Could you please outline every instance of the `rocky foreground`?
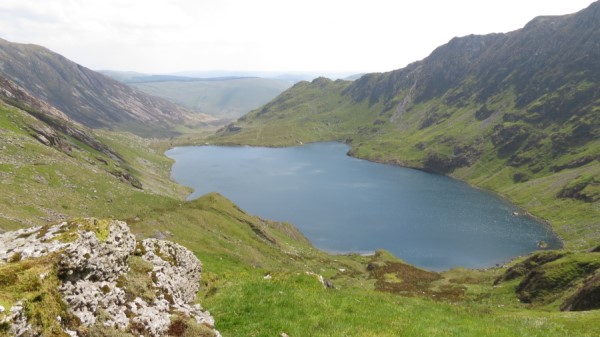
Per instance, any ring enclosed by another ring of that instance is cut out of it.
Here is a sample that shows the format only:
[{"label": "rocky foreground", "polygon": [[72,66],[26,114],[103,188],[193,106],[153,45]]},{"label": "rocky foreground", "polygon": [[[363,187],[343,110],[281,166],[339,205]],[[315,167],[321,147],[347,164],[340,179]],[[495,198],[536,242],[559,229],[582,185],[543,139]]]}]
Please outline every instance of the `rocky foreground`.
[{"label": "rocky foreground", "polygon": [[214,328],[214,321],[209,312],[203,311],[199,304],[194,303],[202,269],[200,261],[189,250],[175,243],[153,239],[137,240],[130,232],[126,223],[113,220],[78,219],[52,226],[30,228],[0,234],[0,288],[3,294],[0,304],[8,304],[10,309],[0,305],[0,336],[45,336],[51,330],[51,336],[221,336]]}]

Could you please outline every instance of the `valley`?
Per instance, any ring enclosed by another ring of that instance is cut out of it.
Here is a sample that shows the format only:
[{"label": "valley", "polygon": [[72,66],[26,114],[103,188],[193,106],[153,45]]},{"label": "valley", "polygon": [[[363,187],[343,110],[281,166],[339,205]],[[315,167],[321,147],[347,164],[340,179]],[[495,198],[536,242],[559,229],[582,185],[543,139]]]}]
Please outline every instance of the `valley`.
[{"label": "valley", "polygon": [[[207,336],[560,336],[591,337],[600,335],[600,19],[600,1],[572,15],[537,17],[521,29],[504,34],[474,35],[453,39],[422,60],[391,72],[366,74],[353,81],[320,79],[298,82],[267,103],[224,126],[223,121],[175,101],[174,92],[161,87],[162,99],[93,71],[43,47],[0,40],[0,236],[22,228],[38,228],[11,237],[57,246],[79,244],[85,237],[105,248],[110,223],[122,219],[139,243],[146,239],[168,240],[190,250],[201,262],[199,291],[189,305],[201,304],[215,318],[214,326],[186,323],[193,318],[166,310],[176,304],[172,295],[164,292],[164,270],[147,263],[150,258],[177,269],[180,262],[174,253],[133,243],[127,259],[131,274],[116,275],[95,289],[93,326],[76,319],[62,295],[75,276],[90,284],[99,268],[65,273],[64,250],[38,258],[27,255],[36,249],[25,247],[19,253],[0,247],[0,336],[152,336],[151,323],[126,325],[121,329],[107,323],[104,301],[117,301],[124,307],[141,299],[167,311],[168,336],[192,336],[196,330]],[[368,253],[331,254],[316,248],[302,231],[284,219],[266,220],[214,191],[187,201],[193,190],[170,179],[175,162],[164,154],[175,146],[205,144],[284,147],[335,141],[354,157],[446,175],[493,192],[548,223],[565,245],[560,249],[541,249],[494,266],[471,269],[458,267],[437,272],[417,267],[378,246]],[[136,306],[118,314],[132,321],[144,317]],[[107,299],[116,287],[122,290],[122,299]],[[64,230],[49,234],[51,227],[64,222]],[[69,253],[86,261],[91,255]],[[14,326],[26,326],[25,330],[15,332]]]},{"label": "valley", "polygon": [[[351,145],[350,155],[378,162],[416,168],[449,175],[502,195],[539,218],[547,220],[564,240],[567,248],[591,249],[599,240],[600,196],[598,177],[600,170],[600,97],[598,79],[598,18],[600,6],[596,1],[587,9],[572,15],[534,19],[522,29],[507,34],[473,35],[454,39],[437,49],[427,58],[391,72],[368,74],[353,82],[318,78],[310,82],[300,82],[269,103],[223,128],[207,141],[212,144],[244,144],[262,146],[289,146],[319,141],[339,141]],[[530,59],[531,48],[537,48],[537,60]],[[575,50],[581,53],[579,57],[569,56]],[[577,26],[577,38],[571,37]]]},{"label": "valley", "polygon": [[149,94],[167,99],[192,111],[206,114],[225,121],[237,119],[247,112],[263,105],[291,86],[291,82],[274,78],[248,77],[228,77],[200,78],[179,76],[151,75],[136,74],[128,77],[126,73],[105,71],[104,74]]}]

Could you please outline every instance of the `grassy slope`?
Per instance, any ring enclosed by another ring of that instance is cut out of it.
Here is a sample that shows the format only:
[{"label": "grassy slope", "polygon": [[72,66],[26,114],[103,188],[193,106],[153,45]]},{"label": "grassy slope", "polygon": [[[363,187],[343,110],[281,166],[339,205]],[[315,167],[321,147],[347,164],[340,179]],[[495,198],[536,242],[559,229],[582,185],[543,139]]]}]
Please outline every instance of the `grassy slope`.
[{"label": "grassy slope", "polygon": [[[292,336],[322,336],[545,336],[592,336],[600,332],[600,326],[593,321],[600,317],[600,311],[583,313],[561,313],[549,311],[552,304],[527,309],[528,305],[519,303],[515,294],[515,282],[492,287],[492,282],[503,270],[474,271],[464,270],[451,270],[429,284],[424,277],[410,278],[412,274],[421,275],[416,268],[407,268],[395,274],[391,271],[380,278],[375,277],[366,266],[379,264],[400,265],[399,261],[385,254],[369,257],[355,255],[341,256],[330,256],[309,246],[294,228],[286,224],[270,222],[246,214],[230,202],[217,194],[211,194],[171,209],[154,210],[131,225],[134,231],[143,236],[159,236],[163,234],[193,250],[204,263],[202,302],[216,317],[218,329],[226,336],[270,336],[285,332]],[[399,295],[374,291],[379,281],[383,282],[409,284],[422,287]],[[326,289],[318,281],[316,276],[307,272],[321,275],[333,281],[336,289]],[[454,294],[459,288],[458,296],[445,300],[435,300],[447,293],[450,288]],[[271,275],[271,279],[265,279],[265,275]]]},{"label": "grassy slope", "polygon": [[[600,163],[597,159],[585,165],[555,172],[550,169],[552,165],[563,165],[583,156],[600,157],[600,138],[589,139],[585,146],[571,148],[568,152],[552,157],[552,144],[545,140],[540,141],[533,149],[524,149],[528,145],[520,145],[519,153],[536,165],[508,165],[510,158],[500,154],[492,142],[495,125],[510,125],[501,121],[505,115],[523,113],[514,106],[514,96],[509,92],[504,92],[491,99],[488,108],[498,112],[481,121],[474,116],[481,105],[474,101],[466,101],[459,107],[446,105],[442,98],[408,106],[398,119],[391,121],[396,110],[387,108],[381,102],[355,101],[343,93],[350,83],[321,79],[310,83],[299,83],[270,103],[241,118],[234,125],[242,129],[234,132],[226,129],[207,139],[211,142],[225,144],[245,144],[267,146],[287,146],[316,141],[342,141],[352,143],[351,155],[375,161],[420,168],[425,166],[429,156],[434,155],[443,158],[452,158],[456,149],[463,147],[480,154],[471,165],[457,168],[448,173],[452,176],[503,195],[539,218],[547,220],[564,240],[567,247],[581,249],[589,248],[600,243],[600,208],[599,191]],[[586,187],[590,195],[597,196],[594,202],[585,202],[571,198],[557,198],[557,194],[571,182],[587,175],[596,181]],[[548,138],[560,131],[561,124],[534,132]],[[431,126],[423,127],[424,120],[431,115],[431,111],[444,112],[444,117],[436,116]],[[397,107],[406,95],[403,91],[389,105]],[[525,182],[515,182],[515,174],[526,176]]]},{"label": "grassy slope", "polygon": [[[103,131],[100,135],[126,156],[136,153],[127,164],[121,164],[106,156],[74,140],[73,152],[71,156],[40,143],[30,135],[27,125],[31,123],[38,123],[32,117],[17,109],[1,104],[0,109],[0,136],[2,140],[0,162],[0,183],[2,190],[0,197],[0,228],[13,229],[27,225],[51,223],[69,217],[89,216],[126,218],[133,217],[163,203],[165,198],[157,193],[177,198],[186,193],[186,189],[170,181],[166,175],[171,164],[170,160],[146,148],[147,141],[135,136],[115,134]],[[146,189],[142,191],[119,179],[108,172],[118,170],[122,171],[126,167],[130,167],[132,171],[145,172],[138,175]],[[116,146],[117,143],[128,144],[125,146]]]},{"label": "grassy slope", "polygon": [[[103,163],[94,158],[100,154],[84,147],[74,150],[72,157],[36,142],[24,128],[31,117],[16,109],[0,105],[0,135],[2,139],[2,207],[1,228],[6,229],[57,221],[57,213],[69,217],[90,215],[128,219],[133,231],[140,237],[165,237],[189,247],[204,262],[203,285],[199,300],[217,317],[217,327],[226,336],[271,336],[285,332],[293,336],[307,335],[320,336],[481,336],[593,336],[600,333],[597,323],[600,312],[576,313],[552,312],[554,304],[544,304],[530,309],[516,300],[515,282],[492,288],[491,283],[503,270],[474,271],[454,270],[440,276],[408,267],[385,253],[370,257],[354,255],[331,256],[313,248],[292,225],[263,220],[247,214],[218,194],[210,194],[194,201],[184,202],[181,197],[187,190],[167,179],[171,162],[160,153],[165,146],[125,134],[101,132],[97,135],[119,153],[147,190],[141,191],[107,173]],[[48,266],[24,262],[1,265],[0,276],[15,275],[19,277],[0,278],[0,303],[7,308],[19,298],[38,298],[52,282],[37,282],[35,275]],[[334,283],[336,289],[325,289],[314,274],[322,275]],[[43,305],[54,308],[55,299],[44,297]],[[374,290],[396,289],[394,294]],[[268,274],[272,276],[269,281],[263,277]]]}]

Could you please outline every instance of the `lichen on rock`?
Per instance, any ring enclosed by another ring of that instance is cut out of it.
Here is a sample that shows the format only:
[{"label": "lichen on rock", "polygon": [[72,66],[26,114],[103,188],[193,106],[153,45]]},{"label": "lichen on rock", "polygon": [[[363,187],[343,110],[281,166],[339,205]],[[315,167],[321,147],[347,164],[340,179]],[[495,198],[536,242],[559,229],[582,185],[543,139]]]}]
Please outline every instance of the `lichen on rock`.
[{"label": "lichen on rock", "polygon": [[141,257],[145,260],[153,264],[152,274],[155,287],[159,289],[165,294],[171,294],[171,301],[174,306],[181,306],[194,301],[195,296],[199,288],[198,280],[202,269],[201,263],[189,250],[177,244],[171,242],[154,239],[146,239],[141,242],[145,250],[145,254]]},{"label": "lichen on rock", "polygon": [[[0,265],[23,263],[52,254],[56,255],[56,264],[53,268],[58,290],[67,309],[63,317],[56,317],[65,336],[84,336],[90,327],[122,330],[133,334],[158,337],[167,335],[173,321],[186,317],[211,330],[214,336],[221,336],[214,328],[214,320],[208,311],[203,311],[199,304],[194,303],[202,269],[201,263],[189,250],[175,243],[153,239],[148,239],[138,242],[130,232],[126,223],[113,220],[78,219],[52,226],[36,227],[0,234]],[[10,324],[10,333],[15,336],[36,335],[45,328],[26,317],[27,298],[15,303],[9,313],[2,312],[2,324]]]}]

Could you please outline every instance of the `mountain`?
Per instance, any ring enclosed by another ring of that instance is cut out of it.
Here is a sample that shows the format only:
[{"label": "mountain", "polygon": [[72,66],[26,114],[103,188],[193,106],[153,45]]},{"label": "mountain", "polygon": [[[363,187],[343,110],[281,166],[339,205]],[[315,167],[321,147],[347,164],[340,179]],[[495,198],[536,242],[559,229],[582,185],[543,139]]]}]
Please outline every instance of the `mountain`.
[{"label": "mountain", "polygon": [[[106,216],[114,212],[113,202],[117,202],[123,198],[128,199],[151,192],[167,195],[178,195],[182,191],[166,177],[160,178],[155,175],[142,173],[164,161],[148,154],[148,143],[140,138],[132,135],[118,135],[102,130],[93,130],[72,120],[63,112],[45,102],[38,100],[17,84],[0,76],[0,179],[2,186],[0,197],[0,231],[31,224],[57,221],[70,217],[107,212]],[[138,159],[130,159],[129,152],[135,152]],[[135,147],[126,151],[123,142]],[[164,160],[166,166],[170,166],[170,161]]]},{"label": "mountain", "polygon": [[204,113],[222,119],[235,119],[256,108],[268,102],[285,90],[290,87],[289,83],[281,80],[262,78],[215,78],[190,81],[186,80],[145,82],[141,83],[130,83],[133,87],[147,93],[168,99],[191,110]]},{"label": "mountain", "polygon": [[106,74],[148,94],[164,98],[193,111],[204,113],[220,119],[226,119],[231,120],[237,118],[254,109],[266,103],[291,86],[289,82],[283,80],[257,77],[237,77],[233,76],[227,77],[201,78],[167,75],[148,75],[142,76],[133,74],[114,72],[107,72]]},{"label": "mountain", "polygon": [[164,99],[146,94],[75,63],[41,46],[13,43],[0,39],[0,74],[24,88],[33,96],[52,105],[74,120],[89,127],[128,130],[141,134],[164,135],[173,134],[172,127],[178,124],[198,124],[212,119],[207,116],[193,113]]},{"label": "mountain", "polygon": [[337,79],[355,75],[357,72],[307,71],[303,72],[299,71],[284,72],[272,71],[255,71],[216,70],[212,71],[189,71],[177,72],[172,75],[197,78],[224,78],[228,77],[232,78],[237,77],[256,77],[274,79],[285,81],[292,84],[302,81],[309,81],[318,77],[324,76]]},{"label": "mountain", "polygon": [[298,83],[272,101],[221,130],[211,141],[221,143],[268,145],[291,145],[309,142],[337,140],[352,144],[351,154],[359,157],[447,174],[500,193],[538,216],[550,221],[569,247],[589,248],[600,242],[600,2],[595,2],[585,9],[570,15],[535,18],[521,29],[506,34],[472,35],[454,39],[436,49],[427,58],[391,72],[367,74],[352,82],[322,78]]},{"label": "mountain", "polygon": [[196,81],[219,81],[239,79],[250,78],[255,78],[253,77],[246,77],[230,76],[206,78],[201,78],[191,77],[172,75],[151,75],[132,72],[106,71],[100,71],[100,73],[115,79],[126,84],[139,83],[157,82],[174,81],[189,82]]},{"label": "mountain", "polygon": [[149,76],[146,74],[133,71],[125,71],[103,70],[98,70],[98,72],[106,76],[114,79],[120,82],[121,82],[125,83],[130,81],[134,78],[143,77]]}]

